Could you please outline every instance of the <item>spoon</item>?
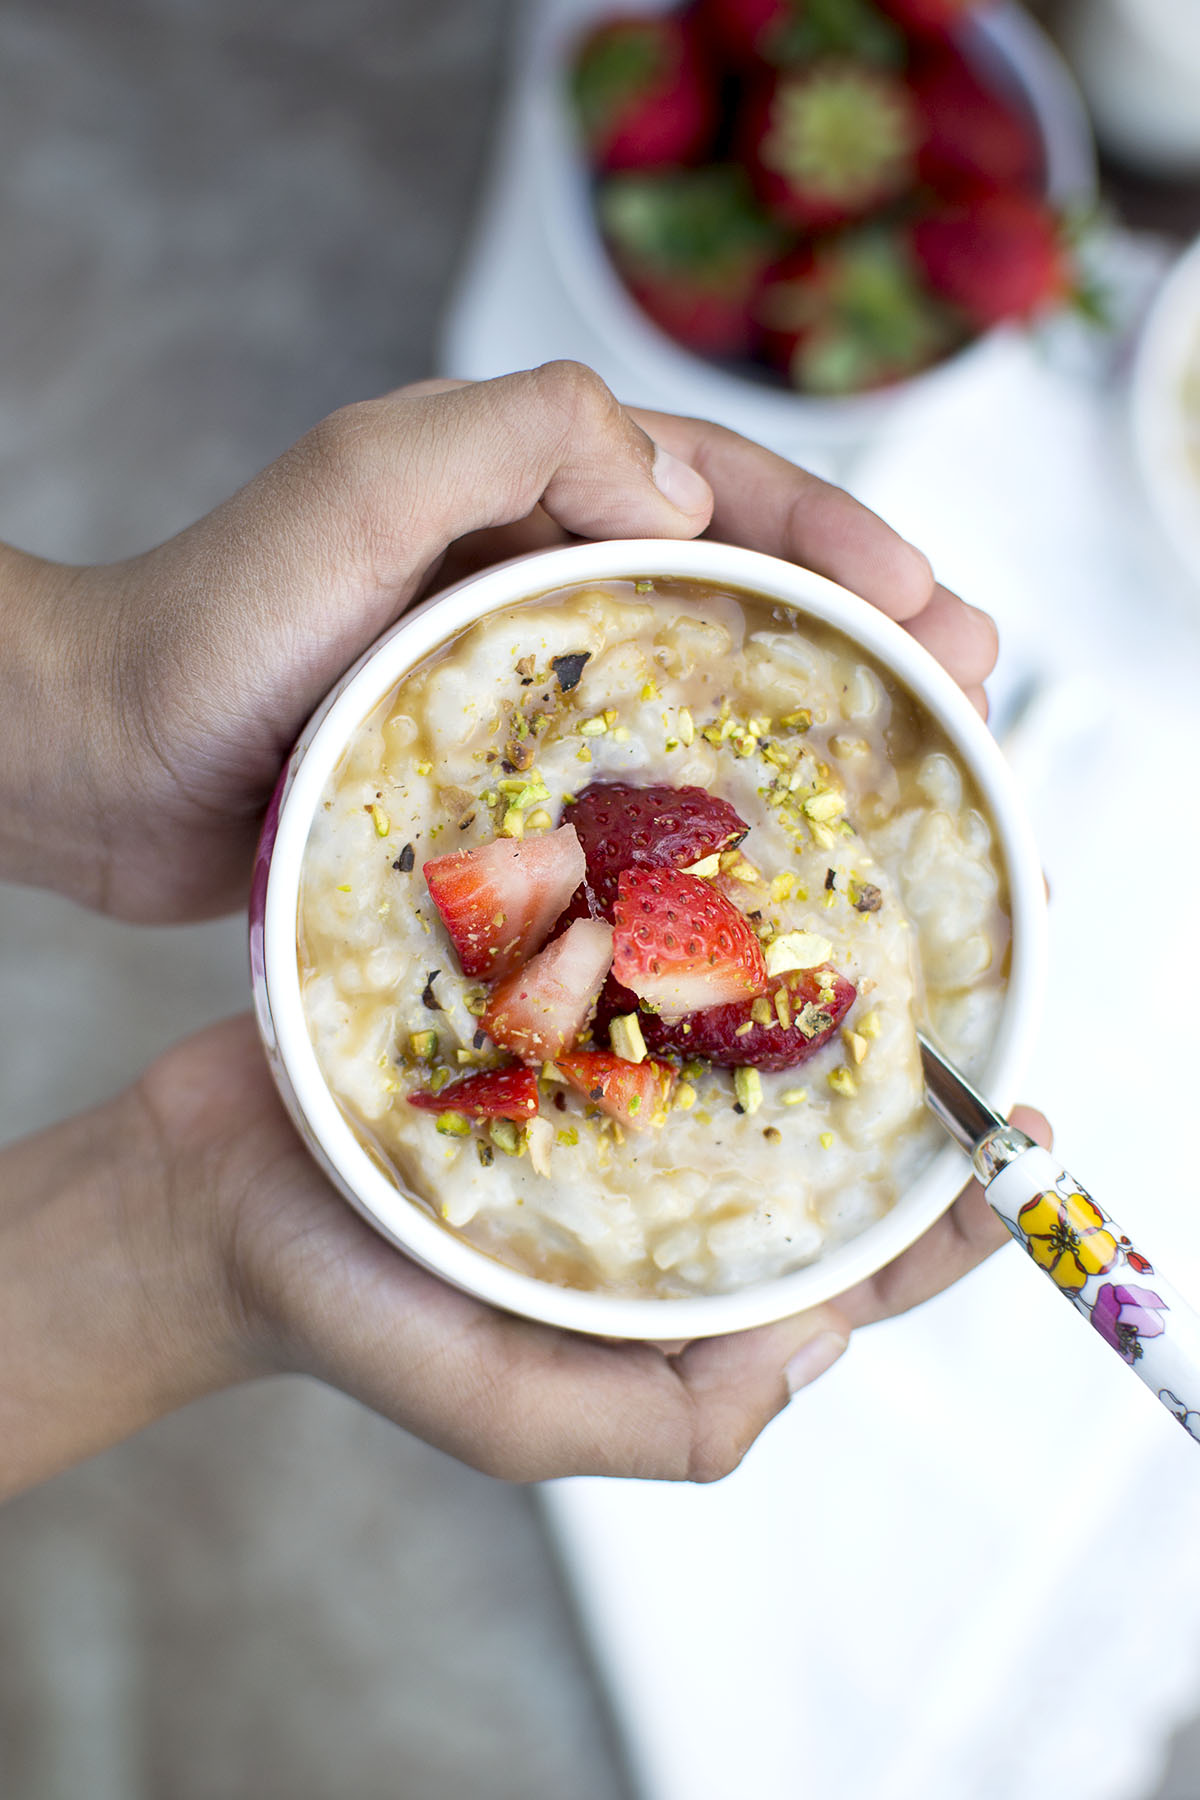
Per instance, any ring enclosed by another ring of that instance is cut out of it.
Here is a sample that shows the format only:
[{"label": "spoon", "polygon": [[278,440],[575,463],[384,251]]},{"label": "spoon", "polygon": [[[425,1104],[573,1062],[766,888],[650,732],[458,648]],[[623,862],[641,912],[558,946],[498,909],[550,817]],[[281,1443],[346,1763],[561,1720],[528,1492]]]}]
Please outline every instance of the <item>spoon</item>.
[{"label": "spoon", "polygon": [[926,1104],[967,1156],[991,1206],[1023,1249],[1194,1438],[1200,1441],[1200,1318],[1083,1187],[1045,1150],[999,1115],[920,1029]]}]

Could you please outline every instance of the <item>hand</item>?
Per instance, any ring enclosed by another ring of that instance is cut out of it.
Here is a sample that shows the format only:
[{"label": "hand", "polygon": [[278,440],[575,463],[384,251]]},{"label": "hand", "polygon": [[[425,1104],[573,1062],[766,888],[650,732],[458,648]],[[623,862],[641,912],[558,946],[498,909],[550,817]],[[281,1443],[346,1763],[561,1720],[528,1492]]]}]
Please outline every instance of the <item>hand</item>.
[{"label": "hand", "polygon": [[[468,1298],[396,1253],[331,1189],[302,1146],[274,1093],[251,1022],[241,1018],[210,1029],[160,1058],[134,1090],[87,1118],[71,1122],[0,1155],[0,1363],[6,1370],[0,1413],[0,1494],[31,1484],[208,1390],[287,1370],[318,1376],[437,1446],[492,1475],[522,1481],[580,1473],[707,1481],[729,1473],[795,1388],[818,1376],[843,1349],[851,1328],[906,1310],[958,1279],[1008,1237],[973,1183],[926,1236],[887,1268],[830,1304],[755,1331],[690,1344],[679,1352],[592,1340],[507,1316]],[[1015,1116],[1022,1127],[1048,1143],[1046,1121],[1022,1109]]]},{"label": "hand", "polygon": [[596,375],[578,365],[562,363],[480,384],[427,383],[335,413],[218,510],[161,547],[119,565],[65,570],[0,550],[0,592],[8,592],[9,653],[0,680],[0,873],[50,886],[126,919],[157,921],[204,917],[243,904],[258,826],[282,763],[306,718],[344,668],[431,583],[519,550],[576,536],[720,537],[803,563],[855,590],[908,627],[980,703],[997,647],[991,621],[935,584],[925,558],[846,494],[729,432],[702,422],[624,411]]}]

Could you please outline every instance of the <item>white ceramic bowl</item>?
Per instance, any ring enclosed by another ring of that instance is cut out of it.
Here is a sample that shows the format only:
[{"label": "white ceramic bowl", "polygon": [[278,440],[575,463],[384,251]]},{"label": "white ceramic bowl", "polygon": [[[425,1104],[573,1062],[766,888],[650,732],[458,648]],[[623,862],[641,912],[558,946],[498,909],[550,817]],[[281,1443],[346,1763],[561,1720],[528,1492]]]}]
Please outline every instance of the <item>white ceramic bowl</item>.
[{"label": "white ceramic bowl", "polygon": [[[573,49],[590,22],[613,11],[609,0],[547,0],[526,94],[527,166],[522,174],[534,189],[556,282],[584,329],[579,351],[623,397],[655,396],[655,404],[716,419],[787,453],[794,440],[856,441],[877,429],[901,397],[932,391],[982,360],[998,340],[1008,340],[1017,328],[1009,325],[981,335],[951,356],[904,381],[862,394],[828,399],[795,393],[767,378],[755,379],[701,358],[679,345],[647,317],[624,287],[603,246],[596,223],[590,183],[567,106],[565,74]],[[1024,101],[1042,143],[1047,197],[1065,208],[1085,209],[1095,200],[1095,154],[1086,110],[1070,72],[1044,30],[1019,5],[985,6],[965,21],[958,35],[965,53],[997,86]],[[663,11],[675,0],[641,0],[631,11]]]},{"label": "white ceramic bowl", "polygon": [[1156,522],[1196,586],[1200,590],[1200,243],[1198,239],[1172,268],[1144,324],[1134,362],[1131,391],[1131,415],[1135,453],[1143,485]]},{"label": "white ceramic bowl", "polygon": [[501,1265],[438,1223],[427,1207],[408,1197],[370,1158],[328,1090],[307,1032],[302,1008],[296,937],[301,866],[313,814],[343,750],[369,712],[417,662],[487,613],[564,586],[633,576],[693,578],[758,593],[839,629],[858,643],[929,709],[976,780],[995,828],[1012,907],[1011,971],[997,1035],[981,1080],[987,1092],[1005,1111],[1012,1103],[1030,1051],[1045,982],[1045,916],[1040,859],[1002,755],[976,712],[940,666],[905,632],[865,602],[818,575],[771,557],[706,541],[639,540],[579,544],[506,563],[434,597],[404,617],[345,675],[306,728],[284,772],[263,832],[251,904],[251,961],[259,1026],[277,1084],[297,1128],[333,1183],[381,1233],[412,1258],[459,1287],[505,1310],[575,1330],[612,1337],[675,1340],[732,1332],[789,1315],[841,1292],[889,1262],[931,1225],[962,1186],[968,1170],[960,1153],[948,1143],[886,1216],[808,1267],[742,1291],[682,1299],[629,1298],[559,1287]]}]

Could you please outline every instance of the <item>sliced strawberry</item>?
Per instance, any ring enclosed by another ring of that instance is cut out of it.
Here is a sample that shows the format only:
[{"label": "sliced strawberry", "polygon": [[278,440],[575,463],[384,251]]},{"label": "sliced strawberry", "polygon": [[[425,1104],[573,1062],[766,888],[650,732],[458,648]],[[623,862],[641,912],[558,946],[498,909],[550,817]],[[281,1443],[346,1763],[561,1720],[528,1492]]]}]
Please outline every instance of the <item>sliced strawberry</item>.
[{"label": "sliced strawberry", "polygon": [[732,903],[699,878],[672,869],[635,867],[621,872],[615,909],[613,973],[617,981],[634,992],[642,1003],[669,1018],[755,996],[766,986],[767,976],[761,948],[750,927]]},{"label": "sliced strawberry", "polygon": [[[670,1050],[725,1066],[744,1066],[775,1071],[804,1063],[832,1037],[856,998],[856,985],[826,964],[820,968],[790,972],[773,977],[761,999],[717,1006],[672,1020],[645,1014],[640,1018],[645,1043],[653,1050]],[[770,1023],[754,1018],[754,1012],[769,1014]]]},{"label": "sliced strawberry", "polygon": [[619,173],[601,185],[596,204],[608,249],[624,283],[643,310],[671,337],[698,354],[727,357],[748,355],[752,341],[751,301],[763,274],[780,248],[779,230],[768,221],[756,201],[745,171],[726,164],[701,168]]},{"label": "sliced strawberry", "polygon": [[1026,320],[1073,297],[1078,279],[1059,219],[1049,206],[1032,195],[1011,191],[982,194],[917,221],[911,232],[915,253],[931,286],[954,305],[977,327],[987,327],[1008,319]]},{"label": "sliced strawberry", "polygon": [[540,838],[499,839],[475,849],[456,852],[424,864],[423,872],[431,895],[456,950],[464,975],[494,978],[509,974],[539,949],[585,874],[585,858],[574,827],[566,824]]},{"label": "sliced strawberry", "polygon": [[604,920],[579,919],[531,960],[497,986],[479,1023],[494,1041],[528,1061],[552,1061],[578,1041],[611,966],[613,930]]},{"label": "sliced strawberry", "polygon": [[648,1058],[640,1063],[632,1063],[608,1051],[579,1051],[559,1058],[556,1065],[571,1085],[593,1104],[625,1126],[638,1130],[651,1128],[663,1122],[677,1072],[671,1064]]},{"label": "sliced strawberry", "polygon": [[483,1070],[452,1083],[439,1092],[419,1091],[408,1095],[409,1105],[434,1113],[456,1112],[472,1118],[503,1118],[522,1122],[538,1112],[537,1077],[532,1069],[514,1065],[504,1068]]},{"label": "sliced strawberry", "polygon": [[903,193],[913,183],[921,126],[914,99],[902,81],[884,71],[840,59],[830,59],[781,74],[749,99],[742,126],[743,154],[761,201],[783,223],[802,230],[821,230],[865,216]]},{"label": "sliced strawberry", "polygon": [[617,895],[621,871],[639,867],[680,868],[740,843],[749,828],[730,804],[699,787],[642,786],[621,782],[590,783],[579,795],[568,813],[585,854],[588,882],[600,910],[610,918]]},{"label": "sliced strawberry", "polygon": [[799,247],[777,263],[762,286],[756,305],[762,354],[798,391],[831,394],[858,392],[901,379],[931,364],[963,340],[964,330],[953,314],[924,286],[909,243],[897,230],[875,223]]},{"label": "sliced strawberry", "polygon": [[649,168],[695,161],[705,152],[714,134],[718,115],[717,85],[694,32],[684,20],[673,16],[608,18],[588,35],[576,55],[572,78],[572,96],[589,155],[598,169]]},{"label": "sliced strawberry", "polygon": [[967,61],[948,41],[924,48],[910,72],[908,80],[922,119],[922,142],[917,156],[920,178],[943,195],[963,194],[985,188],[1019,187],[1038,192],[1044,176],[1042,144],[1030,113],[982,81]]}]

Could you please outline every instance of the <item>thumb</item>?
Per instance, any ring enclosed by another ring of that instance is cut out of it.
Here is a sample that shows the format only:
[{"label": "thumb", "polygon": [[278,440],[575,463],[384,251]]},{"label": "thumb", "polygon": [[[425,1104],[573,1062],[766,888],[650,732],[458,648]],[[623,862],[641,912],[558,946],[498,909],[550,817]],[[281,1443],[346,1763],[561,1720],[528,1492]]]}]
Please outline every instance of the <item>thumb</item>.
[{"label": "thumb", "polygon": [[704,530],[712,515],[713,493],[701,474],[660,446],[635,422],[596,373],[578,362],[555,362],[536,369],[473,384],[426,383],[334,413],[289,452],[320,478],[307,487],[310,504],[314,485],[342,545],[367,550],[376,583],[405,599],[450,543],[468,533],[523,520],[539,506],[568,534],[595,539],[632,536],[689,538]]}]

